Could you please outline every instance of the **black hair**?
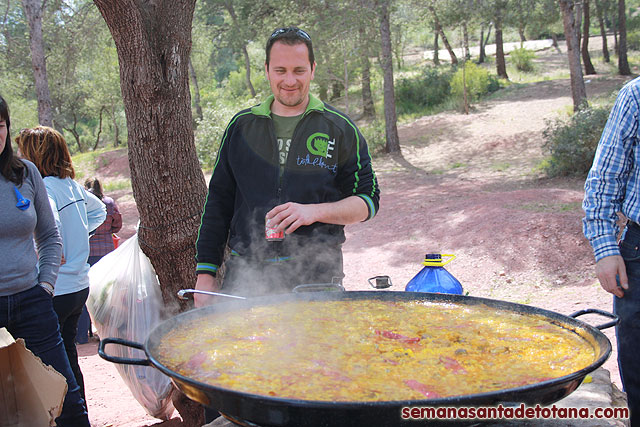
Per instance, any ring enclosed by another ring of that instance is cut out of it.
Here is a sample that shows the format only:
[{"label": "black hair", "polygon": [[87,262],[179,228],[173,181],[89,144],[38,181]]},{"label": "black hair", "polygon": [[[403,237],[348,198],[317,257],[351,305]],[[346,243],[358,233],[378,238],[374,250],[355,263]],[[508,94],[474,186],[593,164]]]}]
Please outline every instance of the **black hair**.
[{"label": "black hair", "polygon": [[7,134],[4,148],[0,154],[0,174],[6,179],[18,185],[21,185],[27,173],[27,169],[22,161],[14,155],[11,142],[10,129],[10,114],[8,105],[3,97],[0,94],[0,118],[6,122]]},{"label": "black hair", "polygon": [[309,59],[312,68],[315,60],[312,43],[310,36],[304,31],[296,27],[277,28],[271,35],[268,40],[265,48],[266,54],[266,58],[265,63],[268,69],[270,61],[270,54],[273,44],[278,41],[291,46],[298,44],[304,44],[308,47]]}]

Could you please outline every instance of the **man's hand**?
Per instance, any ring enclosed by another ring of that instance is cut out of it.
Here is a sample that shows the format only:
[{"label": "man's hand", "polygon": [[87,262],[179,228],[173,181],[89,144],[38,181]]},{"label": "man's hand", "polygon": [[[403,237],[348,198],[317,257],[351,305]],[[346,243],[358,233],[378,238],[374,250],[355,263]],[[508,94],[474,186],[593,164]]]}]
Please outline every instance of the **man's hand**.
[{"label": "man's hand", "polygon": [[[618,255],[603,257],[596,264],[596,274],[603,289],[615,295],[621,299],[624,295],[624,290],[628,289],[628,280],[626,272],[626,268],[622,256]],[[619,287],[615,277],[618,276],[621,287]]]},{"label": "man's hand", "polygon": [[[209,274],[198,274],[195,289],[200,290],[212,292],[218,292],[220,288],[217,278]],[[195,307],[203,307],[215,303],[218,297],[202,294],[194,293],[194,303]]]},{"label": "man's hand", "polygon": [[278,206],[277,206],[271,210],[266,214],[266,218],[269,222],[271,227],[277,228],[278,231],[284,231],[287,235],[292,233],[301,226],[310,225],[317,221],[316,218],[316,214],[318,210],[318,205],[310,204],[302,204],[289,202]]},{"label": "man's hand", "polygon": [[269,226],[275,228],[279,231],[285,231],[287,235],[292,233],[301,226],[311,225],[316,222],[331,224],[347,225],[363,221],[367,219],[369,213],[367,205],[365,201],[359,197],[355,196],[350,196],[336,202],[332,202],[313,204],[302,204],[291,202],[276,206],[266,214],[266,219],[270,222]]}]

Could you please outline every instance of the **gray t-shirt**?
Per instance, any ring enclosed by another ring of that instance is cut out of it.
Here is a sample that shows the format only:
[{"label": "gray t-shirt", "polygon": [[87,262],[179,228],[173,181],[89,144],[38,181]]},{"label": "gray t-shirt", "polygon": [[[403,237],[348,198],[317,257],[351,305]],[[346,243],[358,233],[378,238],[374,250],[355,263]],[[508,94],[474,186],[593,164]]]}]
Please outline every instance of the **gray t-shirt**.
[{"label": "gray t-shirt", "polygon": [[302,117],[302,115],[292,116],[290,117],[280,116],[273,113],[271,115],[273,120],[278,147],[279,155],[280,175],[282,176],[288,155],[292,138],[295,128]]},{"label": "gray t-shirt", "polygon": [[[28,169],[28,174],[21,185],[17,186],[0,174],[0,240],[0,253],[5,254],[0,272],[0,296],[8,296],[29,289],[42,280],[55,285],[60,262],[62,245],[44,183],[37,169],[33,163],[23,160]],[[14,188],[15,186],[23,198],[29,200],[29,206],[26,210],[17,207],[17,198]]]}]

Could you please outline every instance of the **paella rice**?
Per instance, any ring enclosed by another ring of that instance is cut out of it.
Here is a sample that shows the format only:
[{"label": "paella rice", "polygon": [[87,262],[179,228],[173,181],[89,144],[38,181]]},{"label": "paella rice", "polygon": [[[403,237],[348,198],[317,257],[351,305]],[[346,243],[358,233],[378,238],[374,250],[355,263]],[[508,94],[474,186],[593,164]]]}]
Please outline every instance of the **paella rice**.
[{"label": "paella rice", "polygon": [[354,300],[350,301],[299,301],[206,315],[169,332],[157,348],[158,361],[178,374],[206,384],[248,393],[286,398],[322,401],[386,401],[419,400],[487,392],[518,387],[564,376],[586,367],[596,359],[594,345],[578,334],[555,324],[545,317],[493,309],[487,306],[415,301]]}]

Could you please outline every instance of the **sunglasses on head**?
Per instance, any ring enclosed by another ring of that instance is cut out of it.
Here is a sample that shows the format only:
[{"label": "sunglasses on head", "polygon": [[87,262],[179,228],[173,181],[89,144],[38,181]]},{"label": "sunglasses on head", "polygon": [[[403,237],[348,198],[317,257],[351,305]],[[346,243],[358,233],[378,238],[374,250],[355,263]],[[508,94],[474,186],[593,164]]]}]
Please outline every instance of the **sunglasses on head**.
[{"label": "sunglasses on head", "polygon": [[290,33],[288,32],[293,32],[297,35],[305,39],[310,41],[311,39],[308,33],[298,28],[290,27],[286,28],[281,28],[277,29],[271,34],[270,39],[271,40],[283,34]]}]

